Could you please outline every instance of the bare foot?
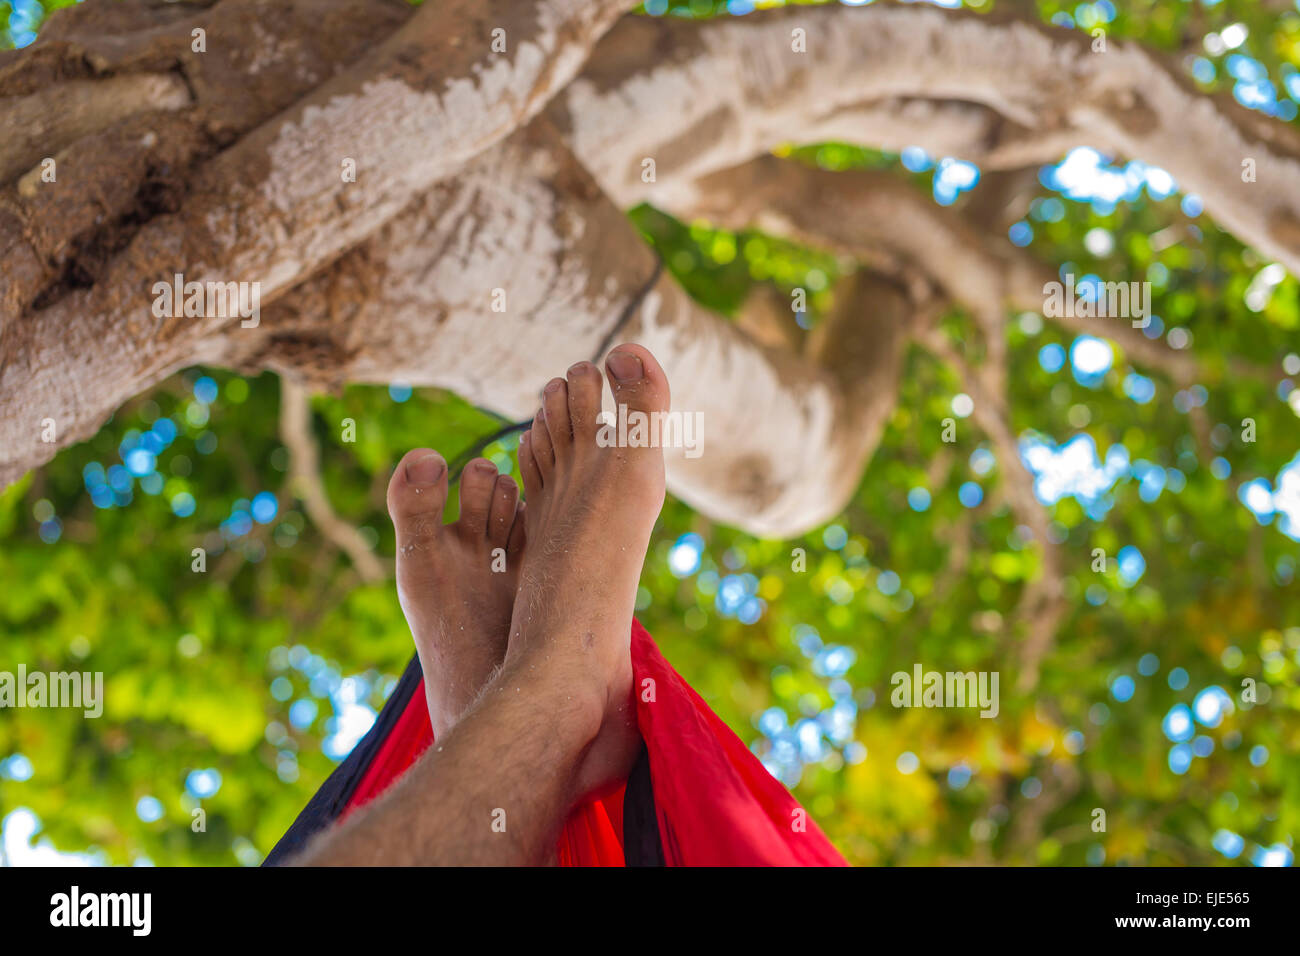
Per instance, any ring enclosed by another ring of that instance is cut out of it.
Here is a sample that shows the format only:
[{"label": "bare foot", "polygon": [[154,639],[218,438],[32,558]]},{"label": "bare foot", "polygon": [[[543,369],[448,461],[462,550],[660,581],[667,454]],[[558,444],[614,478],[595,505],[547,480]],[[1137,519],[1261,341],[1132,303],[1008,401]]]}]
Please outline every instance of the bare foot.
[{"label": "bare foot", "polygon": [[403,456],[390,480],[386,499],[397,537],[396,577],[399,600],[416,644],[424,675],[428,709],[435,739],[442,736],[473,702],[505,656],[525,540],[525,524],[517,486],[511,476],[498,474],[495,466],[484,458],[475,459],[466,466],[460,481],[460,515],[454,523],[442,524],[448,489],[447,463],[431,449],[416,449]]},{"label": "bare foot", "polygon": [[[600,447],[597,442],[602,383],[600,371],[588,361],[570,367],[566,379],[553,379],[544,389],[542,409],[519,443],[519,458],[527,502],[526,523],[529,543],[512,620],[506,664],[545,668],[581,699],[588,698],[599,711],[599,730],[579,766],[575,798],[625,780],[638,749],[629,643],[636,593],[649,539],[664,499],[664,467],[661,447]],[[606,367],[615,403],[646,414],[669,409],[669,382],[654,357],[640,345],[621,345],[608,356]]]}]

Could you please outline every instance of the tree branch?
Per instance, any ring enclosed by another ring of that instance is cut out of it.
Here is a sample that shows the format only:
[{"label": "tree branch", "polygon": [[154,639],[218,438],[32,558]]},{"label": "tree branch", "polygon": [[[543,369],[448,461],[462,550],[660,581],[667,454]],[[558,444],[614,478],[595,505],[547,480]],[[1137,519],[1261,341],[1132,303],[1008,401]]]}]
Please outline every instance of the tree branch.
[{"label": "tree branch", "polygon": [[0,183],[9,180],[28,170],[45,157],[51,157],[73,141],[103,129],[139,112],[155,110],[178,110],[190,104],[190,96],[181,78],[173,75],[130,75],[94,81],[77,81],[53,86],[28,96],[0,99],[0,111],[4,111],[7,136],[0,143]]},{"label": "tree branch", "polygon": [[[782,237],[829,249],[867,261],[888,261],[924,279],[975,316],[992,349],[1005,341],[1002,329],[1008,310],[1044,312],[1046,283],[1058,281],[1055,272],[1000,235],[975,228],[959,210],[941,207],[894,174],[862,170],[834,172],[769,155],[699,180],[700,191],[687,204],[670,210],[684,218],[706,218],[728,228],[756,227]],[[1192,352],[1174,350],[1161,340],[1149,338],[1124,319],[1070,315],[1049,320],[1072,332],[1110,339],[1136,365],[1158,371],[1180,388],[1213,377]],[[1234,376],[1249,377],[1271,386],[1281,377],[1279,372],[1236,359],[1230,364]]]},{"label": "tree branch", "polygon": [[[619,204],[649,201],[668,209],[692,202],[699,178],[740,164],[784,143],[841,140],[890,149],[917,144],[935,155],[961,156],[988,169],[1013,169],[1055,161],[1073,146],[1087,145],[1159,166],[1174,175],[1181,188],[1200,195],[1217,223],[1300,275],[1300,135],[1285,124],[1245,109],[1225,96],[1209,97],[1196,90],[1178,65],[1139,45],[1110,38],[1105,53],[1092,53],[1089,35],[1029,21],[914,5],[861,7],[799,6],[701,22],[664,18],[625,18],[596,48],[588,65],[549,108],[576,153]],[[805,29],[808,53],[792,51],[791,30]],[[642,159],[656,159],[656,182],[641,181]],[[1253,159],[1258,181],[1242,182],[1242,162]]]},{"label": "tree branch", "polygon": [[[227,24],[240,3],[272,16],[277,5],[227,0],[204,11],[179,11],[159,27],[167,43],[151,48],[143,31],[119,47],[83,38],[74,76],[180,71],[200,105],[174,114],[178,123],[208,118],[184,136],[130,154],[142,166],[155,148],[194,170],[174,179],[176,201],[140,208],[137,189],[106,194],[106,209],[142,228],[96,228],[88,211],[77,211],[75,231],[38,232],[31,198],[0,203],[0,245],[13,265],[0,289],[2,347],[0,481],[8,482],[71,440],[90,435],[119,402],[183,365],[204,362],[290,369],[312,380],[407,381],[451,387],[471,400],[525,415],[535,406],[534,378],[596,345],[650,271],[649,253],[542,122],[504,142],[559,90],[548,115],[620,204],[651,198],[672,209],[699,201],[699,179],[792,140],[839,138],[898,145],[910,141],[995,164],[1054,158],[1066,142],[1088,141],[1157,162],[1199,193],[1219,220],[1263,251],[1296,261],[1285,226],[1300,205],[1294,136],[1282,126],[1200,96],[1150,53],[1116,42],[1102,60],[1079,34],[918,7],[800,7],[702,23],[628,16],[598,47],[579,80],[565,84],[622,4],[571,0],[427,4],[409,16],[381,3],[385,33],[330,79],[316,77],[313,64],[332,61],[315,39],[342,29],[307,32],[304,78],[282,95],[293,105],[242,132],[213,103],[228,83],[244,105],[273,92],[176,46],[192,23]],[[669,462],[675,489],[713,516],[771,534],[801,530],[838,509],[843,489],[831,473],[862,458],[864,445],[847,378],[803,357],[765,350],[662,280],[629,327],[677,366],[678,397],[705,411],[722,444],[703,459]],[[178,271],[188,279],[261,282],[263,329],[152,316],[147,290]],[[0,93],[31,95],[77,44],[55,31],[51,41],[0,62]],[[150,115],[138,114],[68,145],[68,156],[85,156]],[[1001,263],[1012,302],[1040,272],[966,250],[969,263]],[[1258,162],[1259,189],[1213,163],[1248,147]],[[244,52],[267,52],[274,73],[290,68],[285,30]],[[91,241],[100,254],[88,288],[68,247]],[[980,300],[971,310],[990,328],[1002,300]],[[808,30],[809,54],[794,53],[789,40],[795,25]],[[508,314],[487,308],[495,288],[509,292]],[[507,53],[491,52],[489,31],[506,29]],[[657,159],[657,181],[642,182],[643,158]],[[753,433],[757,414],[785,446]],[[357,183],[339,176],[345,158],[357,159]],[[47,417],[59,425],[55,444],[39,439]],[[287,17],[331,0],[297,0]],[[49,203],[40,221],[56,221],[60,203]],[[896,312],[914,309],[899,292]]]},{"label": "tree branch", "polygon": [[971,366],[937,329],[925,336],[922,344],[958,371],[974,405],[973,418],[993,443],[1000,465],[1007,500],[1020,522],[1029,528],[1039,546],[1042,562],[1038,575],[1027,581],[1018,602],[1017,617],[1024,634],[1019,653],[1021,668],[1016,690],[1027,693],[1037,684],[1040,663],[1050,649],[1058,627],[1068,607],[1063,588],[1063,571],[1060,550],[1050,539],[1048,515],[1034,493],[1033,480],[1020,456],[1018,444],[1008,423],[1009,416],[1004,397],[990,388],[989,379],[1000,376]]},{"label": "tree branch", "polygon": [[282,375],[279,431],[290,457],[289,481],[295,495],[302,501],[304,509],[323,536],[346,553],[364,582],[382,581],[386,576],[386,569],[373,552],[357,528],[340,518],[331,505],[320,475],[319,449],[311,432],[311,415],[308,389],[289,378]]},{"label": "tree branch", "polygon": [[[463,172],[419,197],[375,236],[265,310],[258,327],[192,318],[108,326],[74,320],[82,292],[21,322],[12,339],[16,361],[0,375],[0,398],[13,412],[0,421],[0,478],[11,480],[55,450],[40,440],[42,418],[56,419],[61,442],[91,434],[118,404],[179,368],[198,363],[286,373],[315,386],[346,381],[440,386],[515,420],[536,411],[539,386],[550,374],[594,353],[655,270],[655,259],[621,211],[608,201],[545,123],[536,123],[474,161]],[[893,381],[902,353],[897,329],[912,312],[907,299],[881,280],[872,314],[834,323],[829,352],[857,357],[860,371],[761,347],[730,322],[702,308],[665,274],[644,299],[623,334],[650,347],[671,373],[675,409],[704,416],[704,453],[695,459],[669,449],[668,470],[672,491],[716,519],[776,537],[798,533],[835,515],[849,499],[893,400],[889,389],[872,390],[871,383]],[[500,289],[504,311],[493,311]]]}]

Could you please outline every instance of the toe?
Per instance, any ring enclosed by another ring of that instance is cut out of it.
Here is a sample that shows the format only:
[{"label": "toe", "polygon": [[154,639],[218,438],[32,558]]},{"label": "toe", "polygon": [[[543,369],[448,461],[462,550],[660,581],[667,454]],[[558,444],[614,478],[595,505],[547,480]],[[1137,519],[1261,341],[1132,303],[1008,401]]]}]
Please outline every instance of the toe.
[{"label": "toe", "polygon": [[492,547],[506,547],[518,505],[518,487],[513,478],[508,475],[498,475],[491,496],[491,503],[487,523],[487,536]]},{"label": "toe", "polygon": [[593,363],[583,361],[569,368],[567,386],[569,414],[575,447],[592,446],[598,425],[597,418],[601,410],[601,393],[602,379],[600,371]]},{"label": "toe", "polygon": [[411,450],[399,462],[390,480],[387,493],[387,505],[396,532],[399,557],[413,549],[427,549],[435,539],[441,526],[447,493],[447,469],[445,460],[435,451],[425,448]]},{"label": "toe", "polygon": [[539,410],[535,417],[531,431],[531,443],[534,459],[544,484],[550,481],[555,468],[555,459],[552,439],[543,411]]},{"label": "toe", "polygon": [[521,435],[518,447],[518,460],[526,498],[533,499],[542,492],[543,480],[534,454],[531,429]]},{"label": "toe", "polygon": [[486,534],[494,487],[498,476],[496,466],[486,458],[475,458],[466,465],[460,480],[460,513],[457,525],[470,536],[482,536]]},{"label": "toe", "polygon": [[548,382],[543,391],[543,413],[547,424],[547,428],[558,462],[563,454],[572,445],[572,437],[569,412],[569,400],[566,379],[556,378]]},{"label": "toe", "polygon": [[634,344],[624,344],[615,348],[606,359],[606,368],[615,405],[626,405],[629,409],[649,413],[668,410],[670,403],[670,396],[667,378],[659,364],[645,347]]}]

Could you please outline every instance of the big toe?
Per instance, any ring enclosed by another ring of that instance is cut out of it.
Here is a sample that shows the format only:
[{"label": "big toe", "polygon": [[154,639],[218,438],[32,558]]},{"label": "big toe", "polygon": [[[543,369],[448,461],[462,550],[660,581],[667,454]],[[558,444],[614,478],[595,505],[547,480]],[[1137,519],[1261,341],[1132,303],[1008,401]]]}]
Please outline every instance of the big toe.
[{"label": "big toe", "polygon": [[607,357],[605,363],[612,395],[616,406],[626,405],[629,409],[646,413],[666,411],[670,404],[670,392],[666,375],[654,356],[643,346],[629,343],[617,346]]},{"label": "big toe", "polygon": [[394,471],[387,490],[388,509],[395,528],[400,571],[401,557],[414,551],[430,550],[440,530],[447,493],[447,469],[445,460],[435,451],[425,448],[410,451],[400,461]]}]

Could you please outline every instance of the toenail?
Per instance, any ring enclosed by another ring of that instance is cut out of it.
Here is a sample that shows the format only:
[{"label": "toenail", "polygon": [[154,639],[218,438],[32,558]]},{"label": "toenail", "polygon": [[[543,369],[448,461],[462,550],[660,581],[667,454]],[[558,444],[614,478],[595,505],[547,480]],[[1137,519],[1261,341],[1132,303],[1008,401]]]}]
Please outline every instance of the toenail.
[{"label": "toenail", "polygon": [[557,391],[562,383],[562,380],[556,379],[550,381],[545,388],[545,392],[548,394],[552,394]]},{"label": "toenail", "polygon": [[607,360],[609,369],[615,379],[624,382],[630,382],[638,380],[643,376],[644,369],[640,358],[633,353],[625,352],[612,352]]},{"label": "toenail", "polygon": [[484,460],[478,460],[472,463],[474,468],[480,472],[495,471],[495,467],[490,461]]},{"label": "toenail", "polygon": [[445,467],[441,457],[435,454],[430,454],[408,464],[405,469],[407,480],[413,484],[422,485],[433,484],[441,478]]},{"label": "toenail", "polygon": [[580,373],[585,374],[590,363],[584,361],[573,364],[567,371],[567,374],[572,375],[576,375]]}]

